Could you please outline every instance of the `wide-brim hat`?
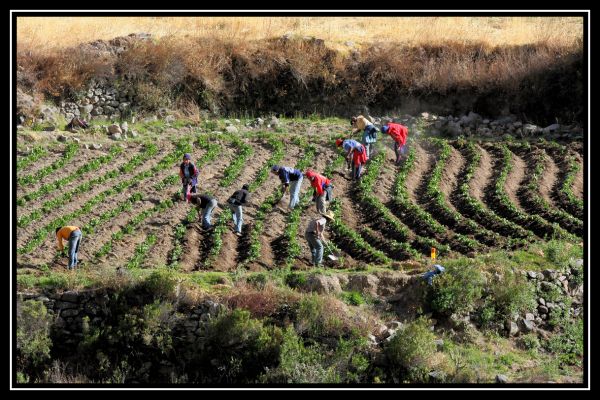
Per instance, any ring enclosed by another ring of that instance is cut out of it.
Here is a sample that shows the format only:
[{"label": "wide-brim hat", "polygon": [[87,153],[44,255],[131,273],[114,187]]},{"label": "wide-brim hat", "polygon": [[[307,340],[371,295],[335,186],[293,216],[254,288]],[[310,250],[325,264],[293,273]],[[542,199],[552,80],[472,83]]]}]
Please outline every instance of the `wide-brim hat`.
[{"label": "wide-brim hat", "polygon": [[330,221],[334,221],[335,219],[334,214],[331,212],[327,212],[329,213],[320,213],[320,215],[321,215],[326,218],[326,219]]}]

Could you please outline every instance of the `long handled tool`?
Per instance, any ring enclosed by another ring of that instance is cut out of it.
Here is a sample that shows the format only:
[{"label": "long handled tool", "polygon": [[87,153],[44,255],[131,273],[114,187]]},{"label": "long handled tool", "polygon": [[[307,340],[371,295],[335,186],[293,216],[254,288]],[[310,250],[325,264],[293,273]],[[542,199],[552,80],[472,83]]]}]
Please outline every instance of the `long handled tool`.
[{"label": "long handled tool", "polygon": [[339,257],[339,254],[337,254],[334,252],[329,244],[329,242],[322,239],[323,244],[324,242],[325,247],[329,253],[327,257],[331,260],[334,261],[338,261]]}]

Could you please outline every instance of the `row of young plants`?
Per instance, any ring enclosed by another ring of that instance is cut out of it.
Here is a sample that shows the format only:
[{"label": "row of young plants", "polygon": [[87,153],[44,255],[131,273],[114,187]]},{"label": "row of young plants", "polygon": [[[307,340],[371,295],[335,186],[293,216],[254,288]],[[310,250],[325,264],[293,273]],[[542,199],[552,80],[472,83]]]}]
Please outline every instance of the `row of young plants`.
[{"label": "row of young plants", "polygon": [[95,196],[82,205],[79,209],[70,213],[57,218],[36,231],[31,239],[25,245],[18,249],[18,254],[27,254],[39,246],[49,234],[54,232],[54,228],[58,226],[62,226],[69,223],[74,219],[91,212],[94,206],[104,201],[109,197],[117,194],[147,178],[154,176],[160,171],[172,167],[173,163],[180,159],[182,152],[191,151],[191,146],[184,142],[180,142],[172,153],[163,158],[160,162],[149,170],[141,173],[128,180],[124,181],[113,187]]},{"label": "row of young plants", "polygon": [[474,248],[472,239],[461,234],[450,231],[439,223],[432,215],[410,199],[405,183],[408,175],[413,166],[416,157],[414,148],[411,148],[407,158],[397,174],[394,186],[390,209],[417,234],[425,236],[432,236],[441,243],[449,245],[452,250],[465,254],[474,250],[478,244]]},{"label": "row of young plants", "polygon": [[450,252],[450,247],[431,238],[426,238],[418,235],[412,234],[405,224],[400,221],[373,193],[373,186],[377,180],[381,168],[385,160],[385,154],[382,152],[370,160],[369,167],[358,183],[356,192],[358,199],[366,213],[369,215],[369,220],[374,227],[389,237],[401,242],[407,243],[407,250],[413,258],[418,256],[418,250],[425,254],[429,254],[431,247],[435,247],[440,254]]},{"label": "row of young plants", "polygon": [[530,167],[531,173],[527,174],[527,180],[526,184],[522,186],[518,192],[522,203],[528,212],[539,215],[548,221],[555,222],[568,231],[579,236],[583,236],[583,225],[582,221],[563,211],[553,207],[540,195],[539,188],[541,177],[544,171],[547,159],[544,151],[542,150],[531,153],[528,161]]},{"label": "row of young plants", "polygon": [[459,180],[458,189],[454,198],[461,207],[461,212],[487,228],[509,239],[509,247],[518,247],[519,242],[523,239],[529,241],[533,239],[532,233],[511,221],[493,212],[470,194],[470,185],[476,169],[480,163],[481,155],[473,142],[460,141],[455,143],[456,148],[463,151],[463,155],[467,161],[465,169],[461,172]]},{"label": "row of young plants", "polygon": [[[117,232],[112,235],[110,240],[106,243],[94,254],[96,263],[99,258],[107,254],[112,250],[114,243],[122,239],[127,234],[132,234],[137,227],[146,219],[156,213],[164,211],[174,206],[172,199],[168,199],[162,201],[156,206],[141,213],[131,219]],[[106,216],[105,221],[113,218],[126,210],[130,210],[135,202],[140,201],[144,196],[140,191],[130,195],[130,199],[123,205],[118,206],[114,211],[110,210],[105,213]],[[177,185],[181,180],[176,173],[165,178],[151,187],[152,192],[158,192],[163,190],[168,187]],[[191,146],[182,142],[179,146],[183,152],[191,152]],[[178,193],[175,193],[173,197],[177,197]]]},{"label": "row of young plants", "polygon": [[[219,215],[216,220],[215,224],[207,243],[211,243],[204,264],[204,268],[210,268],[220,254],[223,242],[222,237],[227,229],[227,223],[232,217],[232,210],[227,206]],[[236,137],[230,137],[234,145],[239,149],[237,158],[233,160],[225,170],[223,180],[222,178],[218,185],[224,188],[230,186],[236,177],[241,173],[242,169],[246,162],[253,153],[252,147],[244,143]]]},{"label": "row of young plants", "polygon": [[234,145],[238,150],[238,157],[231,163],[226,168],[223,173],[223,177],[219,183],[219,186],[223,187],[227,187],[233,183],[233,182],[239,175],[249,159],[252,155],[254,151],[251,146],[243,142],[237,137],[233,137],[232,141]]},{"label": "row of young plants", "polygon": [[336,198],[330,204],[330,210],[333,212],[335,220],[331,223],[331,229],[333,233],[336,244],[341,245],[345,252],[349,253],[354,259],[381,264],[387,264],[391,263],[391,259],[385,255],[382,251],[377,249],[372,246],[358,233],[353,229],[344,224],[342,220],[342,213],[341,200]]},{"label": "row of young plants", "polygon": [[362,238],[374,248],[381,250],[385,255],[394,260],[399,261],[407,260],[411,258],[418,257],[418,254],[410,246],[410,245],[404,242],[399,242],[394,239],[385,237],[380,233],[367,226],[362,226],[358,231]]},{"label": "row of young plants", "polygon": [[69,143],[66,147],[62,157],[50,165],[35,172],[34,174],[20,177],[17,180],[17,185],[22,186],[32,184],[40,180],[46,176],[59,169],[65,166],[67,162],[77,154],[79,147],[77,143]]},{"label": "row of young plants", "polygon": [[[176,269],[183,253],[183,243],[187,228],[190,224],[196,221],[198,212],[196,207],[191,207],[182,221],[173,228],[174,239],[173,240],[173,248],[170,252],[168,266],[171,268]],[[222,153],[222,146],[217,143],[211,143],[206,135],[199,135],[196,142],[199,147],[206,148],[206,152],[198,161],[198,168],[213,160]]]},{"label": "row of young plants", "polygon": [[35,146],[28,155],[22,157],[17,160],[16,167],[17,172],[21,170],[48,154],[47,150],[41,146]]},{"label": "row of young plants", "polygon": [[[282,240],[282,247],[286,252],[283,265],[286,269],[290,269],[294,264],[302,252],[302,248],[298,239],[298,232],[301,220],[301,216],[306,209],[312,204],[313,193],[313,189],[309,189],[299,201],[295,208],[288,214]],[[305,146],[305,152],[303,158],[296,164],[295,168],[301,171],[305,171],[308,167],[312,165],[316,154],[316,148],[312,143]],[[323,176],[330,177],[337,164],[336,160],[323,171]],[[298,141],[298,144],[302,144],[307,143]]]},{"label": "row of young plants", "polygon": [[126,267],[128,269],[138,269],[142,265],[144,260],[154,244],[156,243],[157,237],[155,234],[149,234],[136,248],[134,252],[134,256],[127,262]]},{"label": "row of young plants", "polygon": [[106,243],[94,254],[95,262],[98,262],[99,258],[109,253],[112,249],[115,243],[123,239],[127,235],[134,233],[135,229],[139,227],[142,222],[153,215],[164,211],[170,208],[174,205],[172,199],[167,199],[160,202],[159,204],[152,208],[144,211],[131,219],[118,231],[112,234],[110,240]]},{"label": "row of young plants", "polygon": [[57,208],[66,206],[77,194],[89,192],[93,187],[104,183],[124,174],[131,172],[135,168],[141,165],[146,161],[152,158],[158,151],[158,147],[152,143],[147,145],[142,153],[136,155],[124,165],[107,172],[102,176],[89,180],[56,198],[44,202],[40,208],[18,218],[17,223],[18,227],[25,227],[49,213],[53,210]]},{"label": "row of young plants", "polygon": [[555,186],[553,195],[556,201],[557,206],[579,219],[583,221],[584,215],[584,202],[573,193],[574,182],[581,169],[581,165],[573,153],[566,147],[554,142],[545,142],[540,145],[548,154],[552,156],[559,169],[558,178],[558,182]]},{"label": "row of young plants", "polygon": [[[244,260],[242,261],[241,266],[245,266],[254,261],[260,256],[261,246],[260,240],[264,227],[264,221],[267,215],[280,200],[282,196],[281,186],[278,186],[271,195],[268,196],[260,205],[255,215],[253,223],[250,229],[248,244],[247,254]],[[272,149],[272,156],[259,172],[255,181],[250,184],[250,191],[253,191],[261,185],[268,177],[270,172],[270,168],[282,160],[285,154],[284,145],[282,141],[277,138],[272,138],[268,141]]]},{"label": "row of young plants", "polygon": [[425,198],[429,211],[442,223],[457,232],[466,235],[473,235],[476,240],[470,240],[463,241],[465,245],[470,245],[473,251],[481,249],[481,243],[491,247],[495,247],[504,244],[505,240],[501,236],[482,227],[473,221],[465,217],[458,212],[449,207],[445,196],[440,188],[440,184],[447,159],[451,153],[451,148],[445,140],[434,138],[429,139],[440,148],[440,154],[426,187]]},{"label": "row of young plants", "polygon": [[76,171],[65,177],[56,180],[50,183],[42,185],[38,190],[28,193],[17,200],[17,205],[22,206],[27,202],[43,197],[47,196],[51,193],[62,188],[74,180],[84,177],[87,173],[92,172],[98,169],[102,166],[109,163],[118,155],[122,152],[122,147],[114,145],[110,150],[108,154],[104,155],[87,162],[76,170]]},{"label": "row of young plants", "polygon": [[565,175],[558,191],[558,197],[563,208],[574,216],[580,219],[583,219],[584,211],[584,205],[583,200],[577,197],[573,192],[573,183],[581,167],[574,156],[570,155],[566,158],[565,163],[567,166]]},{"label": "row of young plants", "polygon": [[488,193],[487,198],[488,204],[492,205],[497,213],[504,216],[519,225],[534,232],[539,237],[545,239],[555,238],[558,239],[566,239],[572,241],[579,241],[576,237],[563,229],[556,223],[552,224],[537,215],[528,214],[518,209],[508,196],[505,190],[505,185],[509,172],[513,169],[512,157],[512,153],[505,145],[491,144],[488,149],[499,159],[499,164],[494,169],[496,172],[492,189]]}]

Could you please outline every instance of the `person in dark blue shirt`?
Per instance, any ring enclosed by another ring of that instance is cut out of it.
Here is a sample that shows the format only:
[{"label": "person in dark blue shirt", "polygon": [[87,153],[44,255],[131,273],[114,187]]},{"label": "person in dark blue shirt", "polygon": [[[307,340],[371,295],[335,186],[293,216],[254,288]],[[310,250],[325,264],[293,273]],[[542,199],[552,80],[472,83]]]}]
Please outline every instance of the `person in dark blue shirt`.
[{"label": "person in dark blue shirt", "polygon": [[299,201],[299,194],[303,179],[303,175],[301,171],[290,167],[278,166],[280,165],[274,165],[271,170],[272,173],[278,176],[281,182],[282,186],[282,195],[289,191],[290,197],[289,209],[293,209],[297,205]]}]

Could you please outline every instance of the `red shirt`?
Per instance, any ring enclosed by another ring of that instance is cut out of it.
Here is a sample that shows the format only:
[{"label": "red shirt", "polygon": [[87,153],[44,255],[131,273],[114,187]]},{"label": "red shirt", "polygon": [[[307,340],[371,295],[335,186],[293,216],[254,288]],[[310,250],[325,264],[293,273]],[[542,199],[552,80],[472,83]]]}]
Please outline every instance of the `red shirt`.
[{"label": "red shirt", "polygon": [[399,145],[405,145],[408,134],[408,128],[403,125],[395,123],[389,123],[387,132]]},{"label": "red shirt", "polygon": [[306,172],[307,179],[308,177],[311,183],[311,186],[315,188],[318,196],[324,195],[324,191],[323,187],[331,184],[331,181],[327,178],[311,170],[310,170]]}]

